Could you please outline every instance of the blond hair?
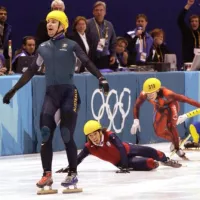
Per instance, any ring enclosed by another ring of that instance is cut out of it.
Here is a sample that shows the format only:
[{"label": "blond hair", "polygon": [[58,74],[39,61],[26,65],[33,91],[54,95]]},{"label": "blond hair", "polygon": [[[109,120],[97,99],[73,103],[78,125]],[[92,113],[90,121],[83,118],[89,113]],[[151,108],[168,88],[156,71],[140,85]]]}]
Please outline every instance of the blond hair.
[{"label": "blond hair", "polygon": [[52,9],[54,5],[61,5],[63,8],[63,12],[65,9],[65,5],[63,1],[61,0],[53,0],[51,4],[51,7]]}]

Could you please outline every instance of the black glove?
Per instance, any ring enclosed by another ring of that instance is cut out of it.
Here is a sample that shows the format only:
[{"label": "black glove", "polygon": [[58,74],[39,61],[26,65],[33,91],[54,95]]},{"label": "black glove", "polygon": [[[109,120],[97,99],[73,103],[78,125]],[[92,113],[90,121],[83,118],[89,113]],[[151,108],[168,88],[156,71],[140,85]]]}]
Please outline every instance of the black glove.
[{"label": "black glove", "polygon": [[102,90],[103,88],[103,92],[106,96],[109,92],[109,85],[107,81],[104,77],[100,77],[99,80],[99,89]]},{"label": "black glove", "polygon": [[58,173],[68,173],[69,171],[69,167],[65,167],[67,168],[62,168],[55,172]]},{"label": "black glove", "polygon": [[3,98],[3,103],[9,104],[10,103],[10,99],[13,97],[16,92],[16,90],[15,89],[11,89],[10,91],[6,93],[6,94]]},{"label": "black glove", "polygon": [[130,172],[129,168],[125,168],[119,167],[120,170],[117,170],[116,173],[130,173]]}]

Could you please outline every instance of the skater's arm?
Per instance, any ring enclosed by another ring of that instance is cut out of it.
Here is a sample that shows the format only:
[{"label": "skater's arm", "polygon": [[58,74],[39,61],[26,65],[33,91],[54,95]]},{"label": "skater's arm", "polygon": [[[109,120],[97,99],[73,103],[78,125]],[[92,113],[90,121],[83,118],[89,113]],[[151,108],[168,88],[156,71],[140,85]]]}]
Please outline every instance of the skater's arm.
[{"label": "skater's arm", "polygon": [[115,133],[113,133],[109,135],[109,140],[119,151],[121,160],[120,161],[120,167],[127,168],[128,166],[128,159],[127,155],[126,150],[122,142]]},{"label": "skater's arm", "polygon": [[168,97],[175,100],[176,101],[187,103],[196,107],[200,108],[200,103],[194,100],[183,95],[172,92],[169,92]]},{"label": "skater's arm", "polygon": [[142,91],[137,99],[135,104],[134,107],[133,111],[134,119],[139,119],[139,113],[140,107],[144,102],[146,99],[146,94],[143,92]]},{"label": "skater's arm", "polygon": [[76,44],[74,50],[74,51],[76,55],[80,60],[85,67],[86,67],[89,72],[99,79],[100,77],[104,77],[103,76],[97,68],[88,57],[78,44]]},{"label": "skater's arm", "polygon": [[184,122],[189,118],[193,117],[200,114],[200,109],[197,109],[193,110],[185,114],[179,116],[177,121],[177,125],[178,125]]},{"label": "skater's arm", "polygon": [[186,112],[187,118],[190,118],[200,114],[200,109],[196,109],[191,111],[187,113]]},{"label": "skater's arm", "polygon": [[42,60],[43,63],[43,60],[39,54],[35,57],[35,58],[32,64],[31,65],[21,77],[19,80],[10,91],[7,92],[3,98],[3,103],[9,104],[10,102],[10,101],[17,91],[27,83],[29,82],[29,81],[34,75],[38,69],[39,67],[39,65]]},{"label": "skater's arm", "polygon": [[[85,157],[86,157],[90,154],[87,148],[88,147],[84,147],[84,148],[78,155],[77,161],[77,165],[79,165]],[[69,166],[68,166],[64,168],[62,168],[56,171],[56,173],[68,173],[69,171]]]},{"label": "skater's arm", "polygon": [[187,31],[189,28],[186,23],[185,20],[186,16],[188,12],[188,11],[189,10],[184,8],[180,13],[178,17],[178,25],[182,33],[186,33],[184,32]]},{"label": "skater's arm", "polygon": [[77,164],[78,165],[82,162],[84,158],[88,156],[90,154],[88,149],[86,148],[88,147],[84,147],[84,149],[78,154],[78,158],[76,159],[78,159]]}]

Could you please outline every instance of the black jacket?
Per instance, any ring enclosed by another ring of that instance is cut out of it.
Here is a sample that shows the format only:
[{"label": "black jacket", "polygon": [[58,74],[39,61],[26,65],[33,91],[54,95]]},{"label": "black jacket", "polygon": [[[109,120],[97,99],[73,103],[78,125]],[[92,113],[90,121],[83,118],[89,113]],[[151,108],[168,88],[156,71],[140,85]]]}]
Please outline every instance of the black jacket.
[{"label": "black jacket", "polygon": [[[85,46],[83,42],[83,41],[78,33],[78,32],[75,31],[71,34],[67,34],[67,35],[66,37],[77,42],[82,49],[88,56],[91,60],[91,48],[92,50],[91,45],[91,43],[86,34],[86,39],[90,49],[88,54],[87,54]],[[85,68],[82,64],[80,72],[84,72],[85,71],[84,68]]]},{"label": "black jacket", "polygon": [[148,62],[164,62],[165,54],[169,54],[170,52],[165,44],[161,44],[160,46],[156,47],[153,45],[150,51],[150,54],[148,58],[147,59]]},{"label": "black jacket", "polygon": [[[185,20],[188,10],[184,9],[180,12],[180,13],[178,17],[178,24],[182,34],[182,58],[184,62],[192,62],[194,57],[194,48],[198,48],[199,44],[198,34],[200,34],[200,29],[194,31],[186,24]],[[196,47],[195,44],[195,39],[196,41]]]}]

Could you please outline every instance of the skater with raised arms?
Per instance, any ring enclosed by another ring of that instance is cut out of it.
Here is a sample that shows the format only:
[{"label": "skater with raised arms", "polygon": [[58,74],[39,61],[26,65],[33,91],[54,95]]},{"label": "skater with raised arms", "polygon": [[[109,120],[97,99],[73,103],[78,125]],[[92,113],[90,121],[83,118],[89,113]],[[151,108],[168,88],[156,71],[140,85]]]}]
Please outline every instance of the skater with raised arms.
[{"label": "skater with raised arms", "polygon": [[[53,159],[52,141],[56,124],[54,118],[56,111],[60,109],[61,120],[60,123],[60,129],[62,138],[65,145],[69,166],[69,171],[67,176],[61,184],[62,186],[67,187],[72,185],[76,186],[78,181],[77,176],[77,148],[73,136],[76,124],[78,112],[80,104],[80,99],[76,86],[75,88],[73,76],[75,68],[76,56],[80,59],[83,64],[87,67],[88,71],[98,78],[100,90],[101,88],[106,95],[109,91],[109,86],[106,80],[90,60],[77,43],[69,39],[65,38],[65,33],[68,27],[68,19],[64,12],[56,10],[51,12],[46,16],[47,25],[47,29],[50,40],[43,43],[38,47],[37,54],[35,61],[22,76],[12,89],[4,96],[3,103],[9,104],[13,95],[31,79],[40,66],[44,63],[46,70],[45,74],[46,84],[46,92],[40,118],[40,126],[42,139],[41,150],[41,156],[43,171],[44,172],[42,178],[37,183],[37,187],[44,189],[45,185],[50,187],[53,183],[52,174],[52,157]],[[58,191],[49,189],[51,190],[39,192],[42,193],[55,193]],[[74,191],[80,191],[76,187]]]}]

